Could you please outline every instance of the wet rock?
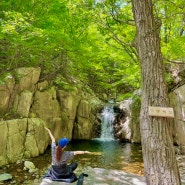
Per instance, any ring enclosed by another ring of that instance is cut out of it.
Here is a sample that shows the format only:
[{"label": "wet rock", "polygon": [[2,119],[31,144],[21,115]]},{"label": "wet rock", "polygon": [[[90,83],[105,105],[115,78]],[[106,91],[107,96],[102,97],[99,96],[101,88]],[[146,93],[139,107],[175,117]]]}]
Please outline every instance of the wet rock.
[{"label": "wet rock", "polygon": [[35,165],[31,162],[29,161],[25,161],[24,163],[24,167],[27,169],[35,169]]},{"label": "wet rock", "polygon": [[179,168],[179,169],[181,180],[182,185],[185,185],[185,155],[176,155],[177,160]]},{"label": "wet rock", "polygon": [[[88,167],[83,169],[83,170],[84,171],[78,172],[77,176],[84,172],[84,173],[88,175],[88,177],[84,177],[84,184],[87,185],[124,185],[146,185],[145,178],[132,174],[128,173],[118,170],[110,170],[99,168],[94,168]],[[50,180],[46,179],[45,182],[46,184],[44,185],[67,185],[70,183],[60,182],[53,182]],[[75,183],[71,183],[71,185],[76,185],[77,182],[73,182]],[[38,181],[37,184],[35,181],[34,185],[39,185]]]},{"label": "wet rock", "polygon": [[32,162],[28,161],[25,161],[24,164],[24,169],[30,171],[28,172],[33,173],[37,171],[36,167],[35,166]]},{"label": "wet rock", "polygon": [[4,174],[0,174],[0,182],[3,181],[11,180],[12,179],[12,175],[7,173],[2,173]]}]

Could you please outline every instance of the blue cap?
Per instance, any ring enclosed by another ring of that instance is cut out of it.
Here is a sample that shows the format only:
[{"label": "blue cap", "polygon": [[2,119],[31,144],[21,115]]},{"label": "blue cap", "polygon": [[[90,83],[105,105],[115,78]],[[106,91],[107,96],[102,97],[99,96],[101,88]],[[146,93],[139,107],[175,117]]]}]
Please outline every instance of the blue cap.
[{"label": "blue cap", "polygon": [[64,147],[69,143],[69,139],[67,138],[61,138],[58,143],[59,146],[63,148]]}]

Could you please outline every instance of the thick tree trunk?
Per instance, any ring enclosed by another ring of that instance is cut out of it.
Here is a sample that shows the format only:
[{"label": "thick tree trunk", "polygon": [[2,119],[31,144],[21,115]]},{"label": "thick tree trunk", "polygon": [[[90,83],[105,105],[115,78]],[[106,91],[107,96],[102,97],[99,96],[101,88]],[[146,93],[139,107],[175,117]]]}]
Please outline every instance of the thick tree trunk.
[{"label": "thick tree trunk", "polygon": [[169,129],[170,122],[172,121],[171,118],[159,117],[153,117],[149,116],[148,110],[148,106],[153,106],[168,107],[169,105],[167,90],[164,74],[164,69],[160,45],[160,40],[158,32],[159,30],[159,25],[158,28],[154,20],[152,4],[152,0],[132,0],[133,12],[135,19],[137,31],[137,48],[141,64],[142,82],[142,101],[140,118],[141,124],[141,130],[142,146],[144,163],[146,180],[148,185],[181,185],[180,179],[179,172],[176,160],[175,155],[173,144]]}]

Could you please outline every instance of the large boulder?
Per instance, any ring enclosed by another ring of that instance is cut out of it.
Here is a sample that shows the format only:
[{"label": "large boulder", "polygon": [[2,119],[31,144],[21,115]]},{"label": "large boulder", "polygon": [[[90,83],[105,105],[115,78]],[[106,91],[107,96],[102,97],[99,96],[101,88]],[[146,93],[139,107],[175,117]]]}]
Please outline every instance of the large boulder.
[{"label": "large boulder", "polygon": [[45,131],[44,127],[46,126],[45,122],[41,119],[37,118],[30,118],[32,119],[28,119],[28,123],[27,132],[25,137],[25,141],[24,146],[25,144],[25,149],[24,156],[28,158],[31,157],[35,157],[39,155],[44,153],[48,145],[48,141],[49,137],[47,132]]},{"label": "large boulder", "polygon": [[91,139],[93,124],[94,121],[92,116],[91,113],[91,107],[88,101],[86,100],[81,100],[78,107],[77,114],[77,118],[75,123],[74,132],[73,138],[76,139]]},{"label": "large boulder", "polygon": [[73,130],[74,124],[76,117],[77,112],[77,108],[79,104],[80,100],[81,97],[79,96],[74,92],[67,92],[60,90],[57,91],[57,95],[60,105],[61,109],[62,125],[62,131],[63,131],[62,135],[63,137],[67,137],[71,139],[73,134]]},{"label": "large boulder", "polygon": [[16,119],[14,120],[10,120],[5,122],[5,124],[7,124],[8,129],[7,136],[7,140],[6,144],[7,148],[7,156],[10,163],[13,163],[22,158],[24,153],[24,143],[26,134],[27,124],[27,119]]},{"label": "large boulder", "polygon": [[61,115],[61,124],[59,125],[60,124],[55,124],[55,132],[53,133],[59,132],[57,133],[61,133],[57,135],[61,137],[66,137],[70,139],[72,139],[73,132],[74,120],[69,119],[68,114],[67,116],[66,112],[62,112]]},{"label": "large boulder", "polygon": [[[50,87],[48,87],[48,89],[41,91],[36,91],[35,94],[30,112],[30,117],[36,117],[40,118],[46,122],[48,127],[53,131],[54,131],[54,124],[56,121],[61,125],[61,121],[60,123],[57,121],[60,120],[61,118],[61,111],[59,103],[57,99],[56,92],[56,90],[54,86]],[[62,129],[62,128],[63,127],[59,128]]]},{"label": "large boulder", "polygon": [[61,90],[57,91],[55,87],[54,86],[46,88],[46,87],[47,86],[43,87],[42,91],[36,91],[33,101],[30,113],[30,117],[38,117],[45,121],[47,125],[51,130],[57,142],[61,137],[67,137],[71,139],[72,137],[73,131],[74,121],[76,117],[76,112],[78,104],[80,100],[79,96],[73,93],[69,92],[65,92]]},{"label": "large boulder", "polygon": [[[79,174],[83,174],[82,172],[83,172],[88,175],[87,177],[85,176],[80,178],[80,175],[79,176],[79,182],[76,181],[70,184],[73,185],[79,184],[90,185],[133,185],[146,185],[146,181],[145,177],[125,172],[122,170],[114,170],[110,169],[96,168],[87,167],[81,170],[83,171],[81,172]],[[63,182],[52,181],[47,179],[42,179],[42,183],[35,180],[34,185],[44,184],[53,185],[69,185],[69,184],[69,183]]]},{"label": "large boulder", "polygon": [[[121,102],[117,105],[114,105],[114,111],[116,110],[115,114],[116,114],[115,120],[114,121],[114,125],[115,137],[122,141],[128,141],[134,143],[139,143],[140,141],[139,123],[138,115],[139,113],[140,107],[139,105],[139,109],[136,111],[134,111],[136,105],[134,101],[132,99],[128,99]],[[117,106],[119,105],[119,107]]]},{"label": "large boulder", "polygon": [[51,141],[48,134],[44,128],[45,125],[51,130],[57,142],[62,137],[81,139],[91,139],[96,116],[97,109],[100,105],[100,100],[90,93],[86,92],[84,93],[81,88],[79,88],[72,92],[72,91],[57,90],[57,87],[51,86],[52,82],[44,81],[39,81],[41,70],[41,68],[28,67],[28,68],[23,67],[14,70],[14,77],[9,74],[0,77],[0,114],[1,118],[0,125],[0,142],[1,146],[0,157],[0,165],[16,162],[24,157],[34,157],[43,153],[48,145]]},{"label": "large boulder", "polygon": [[44,126],[46,125],[45,122],[38,118],[27,119],[25,118],[23,119],[17,119],[5,121],[1,121],[0,124],[0,128],[1,132],[3,130],[0,135],[0,143],[1,147],[0,154],[0,166],[10,163],[14,163],[19,160],[23,159],[25,157],[34,157],[44,153],[48,145],[49,137],[47,132],[45,131]]},{"label": "large boulder", "polygon": [[58,98],[60,103],[61,109],[61,111],[66,113],[66,114],[70,120],[75,120],[77,109],[77,107],[80,101],[81,97],[79,96],[74,92],[67,92],[60,90],[58,90],[57,93]]},{"label": "large boulder", "polygon": [[7,146],[6,141],[7,143],[8,130],[8,126],[6,122],[5,121],[1,121],[0,124],[0,144],[1,148],[0,153],[0,166],[1,166],[8,163],[7,154]]},{"label": "large boulder", "polygon": [[81,117],[78,117],[76,124],[75,122],[73,137],[75,139],[86,139],[88,140],[92,138],[92,131],[93,125],[89,119]]},{"label": "large boulder", "polygon": [[2,114],[8,111],[10,104],[10,99],[12,96],[15,83],[15,81],[12,75],[10,74],[9,74],[5,75],[6,76],[0,78],[0,114]]},{"label": "large boulder", "polygon": [[17,82],[18,82],[17,84],[18,88],[17,86],[18,93],[24,90],[34,91],[35,87],[35,85],[39,80],[40,75],[41,71],[41,68],[40,67],[36,68],[30,67],[21,67],[23,68],[19,68],[15,70],[16,74]]},{"label": "large boulder", "polygon": [[21,117],[28,117],[31,105],[32,105],[33,94],[34,93],[27,90],[25,90],[21,92],[22,93],[16,95],[14,100],[14,104],[13,107],[14,113],[16,113]]},{"label": "large boulder", "polygon": [[18,161],[16,160],[22,159],[24,151],[24,144],[26,132],[27,124],[27,119],[16,119],[18,120],[1,121],[0,124],[0,130],[3,131],[0,135],[0,143],[1,147],[0,154],[0,166],[8,163],[12,163]]},{"label": "large boulder", "polygon": [[185,154],[185,95],[185,85],[182,86],[176,89],[169,95],[170,99],[170,103],[171,105],[174,109],[174,116],[173,129],[173,133],[175,144],[176,142],[179,146],[181,155],[182,154]]},{"label": "large boulder", "polygon": [[89,101],[85,100],[81,100],[79,106],[78,105],[77,117],[89,118],[91,111],[91,107],[89,103]]}]

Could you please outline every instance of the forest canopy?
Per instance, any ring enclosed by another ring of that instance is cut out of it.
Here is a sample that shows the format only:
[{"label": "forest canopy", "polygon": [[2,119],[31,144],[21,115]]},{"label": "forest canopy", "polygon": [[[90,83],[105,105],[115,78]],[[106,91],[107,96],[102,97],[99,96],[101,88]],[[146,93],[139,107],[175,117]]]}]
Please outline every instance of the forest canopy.
[{"label": "forest canopy", "polygon": [[[88,86],[96,93],[100,95],[103,93],[107,94],[108,98],[113,98],[119,100],[129,97],[131,93],[140,88],[141,83],[140,64],[136,48],[136,29],[132,11],[131,1],[123,0],[118,1],[114,0],[37,0],[1,0],[0,6],[0,77],[10,72],[19,67],[42,67],[42,76],[41,80],[53,80],[55,84],[61,87],[66,88],[77,83],[81,83]],[[160,28],[161,48],[165,65],[167,66],[176,63],[185,63],[185,6],[183,0],[176,0],[160,1],[154,1],[154,11],[156,22]],[[166,76],[168,84],[173,84],[173,78],[169,75],[170,69],[166,70]]]}]

